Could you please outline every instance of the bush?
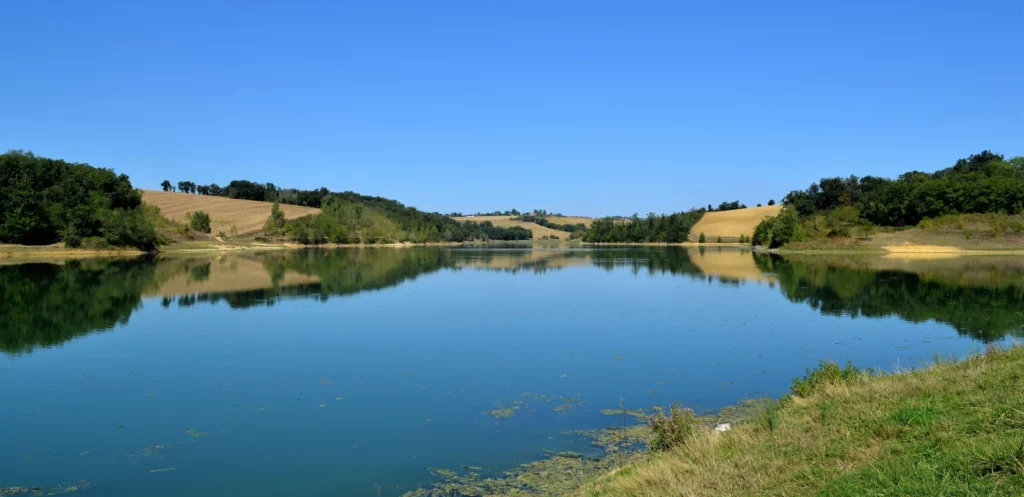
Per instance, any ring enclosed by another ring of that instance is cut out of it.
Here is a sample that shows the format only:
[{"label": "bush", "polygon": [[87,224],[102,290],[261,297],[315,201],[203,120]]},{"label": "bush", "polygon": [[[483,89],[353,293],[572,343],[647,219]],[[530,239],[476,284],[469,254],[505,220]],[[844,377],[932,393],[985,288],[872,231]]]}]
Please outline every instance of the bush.
[{"label": "bush", "polygon": [[158,239],[155,228],[146,218],[141,208],[130,210],[111,210],[101,213],[101,222],[100,233],[107,244],[114,246],[131,246],[146,250],[152,250],[158,245]]},{"label": "bush", "polygon": [[723,240],[721,236],[718,236],[716,242],[719,243],[723,243]]},{"label": "bush", "polygon": [[699,243],[706,243],[706,238],[705,233],[701,232],[699,235]]},{"label": "bush", "polygon": [[829,361],[822,361],[816,369],[807,369],[807,374],[803,377],[794,378],[791,387],[791,392],[795,395],[802,397],[806,397],[810,395],[823,385],[829,384],[848,383],[855,381],[866,372],[870,373],[872,370],[863,371],[859,368],[848,362],[845,368],[840,367],[837,363]]},{"label": "bush", "polygon": [[193,230],[208,234],[211,233],[211,225],[210,227],[211,220],[209,215],[202,211],[196,211],[194,212],[186,213],[186,217],[189,227]]},{"label": "bush", "polygon": [[271,209],[271,213],[264,225],[263,230],[267,233],[275,233],[281,230],[286,225],[286,220],[278,202],[274,202]]},{"label": "bush", "polygon": [[768,206],[773,206],[777,203],[776,202],[774,199],[770,199],[768,202]]},{"label": "bush", "polygon": [[683,408],[677,403],[673,403],[667,414],[662,408],[657,408],[657,412],[647,418],[648,424],[652,432],[652,436],[649,446],[651,450],[662,451],[685,445],[699,424],[697,417],[693,410],[688,408]]}]

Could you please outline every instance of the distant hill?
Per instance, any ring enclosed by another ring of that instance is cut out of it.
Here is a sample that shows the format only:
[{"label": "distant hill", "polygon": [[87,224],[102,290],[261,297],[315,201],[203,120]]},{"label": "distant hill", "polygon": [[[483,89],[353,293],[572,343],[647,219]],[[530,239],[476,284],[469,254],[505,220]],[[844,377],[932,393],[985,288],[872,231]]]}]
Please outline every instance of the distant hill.
[{"label": "distant hill", "polygon": [[[487,221],[491,222],[494,226],[503,228],[518,227],[524,228],[532,231],[534,240],[547,236],[547,237],[556,236],[560,239],[564,240],[568,240],[570,236],[569,232],[547,228],[536,223],[512,220],[512,216],[469,216],[465,217],[455,217],[454,219],[461,222],[474,222],[481,223]],[[548,219],[553,220],[556,218],[549,218]]]},{"label": "distant hill", "polygon": [[[238,235],[260,231],[270,214],[273,203],[269,202],[235,199],[222,197],[150,190],[143,190],[142,200],[147,204],[158,207],[164,217],[180,223],[186,223],[185,213],[201,210],[211,216],[211,232],[215,234],[221,231],[231,234],[231,227],[235,226]],[[286,219],[293,219],[306,215],[320,213],[321,209],[308,207],[281,204],[280,207]]]},{"label": "distant hill", "polygon": [[701,220],[694,225],[690,232],[689,239],[697,242],[700,233],[704,232],[708,241],[715,241],[720,235],[724,241],[735,242],[742,235],[749,237],[753,235],[754,229],[766,216],[777,216],[783,206],[779,205],[739,209],[724,211],[714,211],[705,213]]}]

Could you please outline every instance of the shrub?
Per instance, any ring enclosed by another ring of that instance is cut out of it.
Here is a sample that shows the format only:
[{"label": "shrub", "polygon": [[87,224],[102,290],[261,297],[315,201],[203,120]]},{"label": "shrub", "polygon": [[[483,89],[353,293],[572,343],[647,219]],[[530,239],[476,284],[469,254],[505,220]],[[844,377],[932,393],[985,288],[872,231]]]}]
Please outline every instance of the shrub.
[{"label": "shrub", "polygon": [[768,202],[768,206],[773,206],[777,203],[776,202],[774,199],[770,199]]},{"label": "shrub", "polygon": [[673,403],[667,413],[659,407],[653,415],[648,416],[647,421],[652,433],[652,437],[649,446],[650,450],[661,451],[685,445],[699,424],[697,417],[693,410],[688,408],[683,408],[677,403]]},{"label": "shrub", "polygon": [[194,212],[186,213],[186,217],[189,227],[193,230],[208,234],[211,233],[211,225],[210,227],[211,220],[209,215],[202,211],[196,211]]},{"label": "shrub", "polygon": [[699,243],[706,243],[706,238],[705,233],[701,232],[699,235]]},{"label": "shrub", "polygon": [[266,233],[276,233],[284,227],[286,222],[285,217],[278,202],[274,202],[271,209],[271,213],[266,222],[263,229]]},{"label": "shrub", "polygon": [[723,243],[723,240],[721,236],[718,236],[716,242],[719,243]]},{"label": "shrub", "polygon": [[808,369],[804,377],[793,378],[791,391],[795,396],[806,397],[810,395],[823,385],[853,382],[866,372],[870,374],[871,370],[864,371],[848,362],[844,368],[831,361],[822,361],[816,369]]}]

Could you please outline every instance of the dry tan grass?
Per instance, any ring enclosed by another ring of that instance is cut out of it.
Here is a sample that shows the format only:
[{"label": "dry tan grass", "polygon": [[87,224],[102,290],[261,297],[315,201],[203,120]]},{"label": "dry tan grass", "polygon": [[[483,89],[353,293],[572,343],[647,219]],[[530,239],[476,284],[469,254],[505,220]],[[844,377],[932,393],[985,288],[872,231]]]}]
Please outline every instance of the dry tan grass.
[{"label": "dry tan grass", "polygon": [[547,219],[551,222],[558,224],[569,224],[567,225],[583,224],[589,228],[592,222],[593,222],[593,218],[583,217],[559,216],[548,216]]},{"label": "dry tan grass", "polygon": [[720,236],[727,240],[736,240],[741,235],[752,236],[754,229],[765,217],[778,215],[782,207],[781,205],[759,207],[718,212],[708,212],[703,217],[691,230],[690,239],[696,241],[700,233],[704,232],[709,242]]},{"label": "dry tan grass", "polygon": [[[162,215],[182,224],[186,221],[185,213],[201,210],[211,216],[211,228],[214,235],[222,231],[227,234],[231,234],[231,227],[235,225],[238,235],[260,231],[270,214],[272,203],[255,201],[233,199],[222,197],[147,190],[143,190],[143,202],[160,208]],[[281,208],[288,220],[310,214],[319,214],[320,209],[281,204]]]},{"label": "dry tan grass", "polygon": [[533,234],[533,239],[538,239],[544,236],[549,236],[554,235],[561,239],[566,240],[570,238],[570,233],[565,231],[555,230],[530,222],[512,221],[509,216],[477,216],[473,217],[459,217],[454,219],[461,221],[481,222],[488,221],[498,227],[520,227],[531,230]]}]

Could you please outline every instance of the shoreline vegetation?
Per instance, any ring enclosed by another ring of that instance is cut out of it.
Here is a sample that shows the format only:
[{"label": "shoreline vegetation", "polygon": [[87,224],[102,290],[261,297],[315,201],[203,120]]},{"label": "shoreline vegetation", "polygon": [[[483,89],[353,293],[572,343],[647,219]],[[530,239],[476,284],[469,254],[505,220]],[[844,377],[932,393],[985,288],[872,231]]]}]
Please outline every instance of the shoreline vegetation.
[{"label": "shoreline vegetation", "polygon": [[596,457],[573,452],[554,453],[506,472],[501,477],[483,478],[474,466],[464,470],[430,469],[439,481],[432,486],[405,493],[405,497],[512,495],[610,497],[784,495],[1018,495],[1024,480],[1024,348],[1015,345],[1004,349],[991,344],[985,351],[959,360],[938,357],[929,365],[885,372],[826,362],[793,381],[790,393],[776,400],[753,400],[703,416],[681,407],[628,410],[625,406],[601,411],[620,420],[616,427],[568,434],[586,437],[604,453]]},{"label": "shoreline vegetation", "polygon": [[179,180],[177,188],[165,179],[162,191],[135,190],[126,175],[80,163],[38,157],[28,152],[10,151],[0,157],[0,245],[0,258],[117,256],[135,253],[285,249],[303,246],[326,247],[361,246],[453,246],[494,242],[602,246],[628,245],[743,246],[794,254],[845,253],[976,255],[1024,252],[1024,157],[1007,158],[987,151],[958,160],[953,166],[932,173],[908,172],[895,179],[872,177],[827,178],[787,195],[782,202],[749,208],[737,200],[675,213],[589,218],[569,217],[540,210],[525,213],[515,210],[470,216],[424,212],[389,199],[327,189],[299,190],[237,179],[224,187]]},{"label": "shoreline vegetation", "polygon": [[[881,246],[823,247],[785,247],[777,249],[768,249],[737,242],[707,243],[691,242],[669,243],[662,242],[616,243],[597,243],[538,240],[511,242],[505,241],[398,243],[364,244],[358,243],[336,244],[331,243],[312,246],[291,242],[259,242],[251,240],[204,240],[196,241],[178,242],[161,247],[159,254],[224,253],[244,251],[289,250],[317,248],[322,249],[379,247],[386,248],[443,247],[516,247],[548,249],[558,248],[645,247],[723,248],[752,250],[756,252],[784,255],[872,255],[890,257],[934,256],[948,257],[998,255],[1024,255],[1024,248],[1012,247],[977,249],[968,249],[951,246],[910,244]],[[73,248],[60,243],[47,245],[0,244],[0,261],[29,261],[41,259],[107,257],[128,257],[141,256],[152,253],[128,247],[86,248]]]}]

